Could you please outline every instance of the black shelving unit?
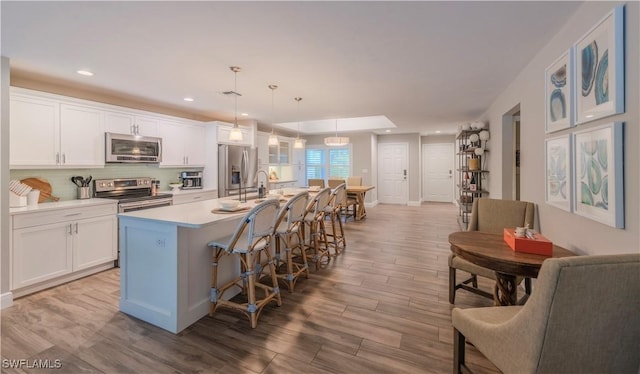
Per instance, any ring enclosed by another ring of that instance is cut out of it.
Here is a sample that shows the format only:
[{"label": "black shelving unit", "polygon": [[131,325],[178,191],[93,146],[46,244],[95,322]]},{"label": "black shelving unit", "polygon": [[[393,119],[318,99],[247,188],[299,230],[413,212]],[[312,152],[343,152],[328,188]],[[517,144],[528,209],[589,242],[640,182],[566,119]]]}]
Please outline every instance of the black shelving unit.
[{"label": "black shelving unit", "polygon": [[[489,191],[484,188],[486,174],[490,171],[482,169],[484,156],[479,156],[475,155],[475,149],[481,147],[482,141],[473,142],[468,138],[474,134],[479,134],[481,130],[463,130],[456,136],[458,147],[457,155],[458,159],[458,166],[457,170],[458,174],[457,194],[459,209],[459,224],[462,230],[466,230],[468,224],[472,206],[474,200],[478,198],[489,194]],[[474,170],[469,169],[469,161],[472,157],[478,159],[478,169]],[[472,176],[476,183],[476,190],[472,191],[467,183],[471,180]],[[485,153],[489,151],[485,149]]]}]

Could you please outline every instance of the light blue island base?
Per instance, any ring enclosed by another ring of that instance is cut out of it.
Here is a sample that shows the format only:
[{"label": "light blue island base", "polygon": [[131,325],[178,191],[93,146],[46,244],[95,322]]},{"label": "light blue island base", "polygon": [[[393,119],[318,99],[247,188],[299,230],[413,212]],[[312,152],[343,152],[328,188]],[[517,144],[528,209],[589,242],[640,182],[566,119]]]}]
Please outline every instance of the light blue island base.
[{"label": "light blue island base", "polygon": [[[211,249],[206,246],[208,242],[225,237],[232,233],[243,214],[213,214],[210,210],[217,207],[217,199],[208,201],[152,209],[128,213],[119,214],[119,231],[121,279],[120,311],[175,333],[179,332],[208,314],[210,302],[211,272]],[[218,277],[220,285],[239,275],[239,259],[235,256],[224,256],[219,264]],[[230,291],[229,297],[234,296]]]}]

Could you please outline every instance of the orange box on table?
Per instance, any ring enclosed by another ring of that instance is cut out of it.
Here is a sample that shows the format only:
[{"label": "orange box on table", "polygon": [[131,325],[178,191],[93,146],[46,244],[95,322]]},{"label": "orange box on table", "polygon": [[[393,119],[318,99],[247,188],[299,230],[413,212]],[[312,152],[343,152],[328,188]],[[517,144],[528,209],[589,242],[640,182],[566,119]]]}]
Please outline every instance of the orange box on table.
[{"label": "orange box on table", "polygon": [[552,256],[553,252],[553,243],[539,233],[535,233],[534,239],[530,239],[526,237],[515,237],[514,229],[506,228],[504,230],[504,239],[513,251],[536,254],[547,256]]}]

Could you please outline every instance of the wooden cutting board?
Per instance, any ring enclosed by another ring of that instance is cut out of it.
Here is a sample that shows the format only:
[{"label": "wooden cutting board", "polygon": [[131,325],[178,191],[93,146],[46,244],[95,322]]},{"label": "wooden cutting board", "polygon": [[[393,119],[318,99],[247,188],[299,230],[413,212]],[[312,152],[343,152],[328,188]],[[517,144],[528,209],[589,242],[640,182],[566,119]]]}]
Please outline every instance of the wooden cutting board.
[{"label": "wooden cutting board", "polygon": [[44,202],[48,200],[58,201],[60,199],[51,194],[52,188],[48,181],[40,178],[28,178],[21,180],[21,183],[28,185],[34,189],[40,190],[39,200],[37,201],[40,203]]}]

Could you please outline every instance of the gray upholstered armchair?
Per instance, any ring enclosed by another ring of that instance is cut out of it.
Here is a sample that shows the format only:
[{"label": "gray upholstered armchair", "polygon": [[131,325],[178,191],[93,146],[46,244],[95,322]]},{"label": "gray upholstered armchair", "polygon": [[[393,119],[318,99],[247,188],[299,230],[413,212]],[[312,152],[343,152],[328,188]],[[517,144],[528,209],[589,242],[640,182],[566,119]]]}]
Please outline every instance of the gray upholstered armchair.
[{"label": "gray upholstered armchair", "polygon": [[[533,228],[535,213],[535,207],[533,203],[521,201],[481,198],[474,200],[467,231],[481,231],[502,234],[504,228],[512,228],[528,225]],[[448,260],[449,268],[449,300],[451,304],[455,304],[455,292],[460,288],[492,299],[494,294],[478,288],[477,275],[495,280],[495,273],[491,270],[474,264],[451,253]],[[461,270],[470,273],[471,277],[457,284],[456,270]],[[530,280],[525,280],[526,293],[530,293]]]},{"label": "gray upholstered armchair", "polygon": [[465,364],[465,339],[471,343],[504,373],[638,373],[640,366],[640,254],[631,254],[596,256],[583,256],[547,259],[542,265],[534,292],[524,306],[495,307],[463,309],[453,308],[452,321],[454,329],[454,373],[458,373],[467,368]]}]

